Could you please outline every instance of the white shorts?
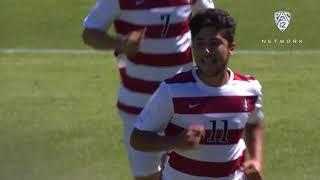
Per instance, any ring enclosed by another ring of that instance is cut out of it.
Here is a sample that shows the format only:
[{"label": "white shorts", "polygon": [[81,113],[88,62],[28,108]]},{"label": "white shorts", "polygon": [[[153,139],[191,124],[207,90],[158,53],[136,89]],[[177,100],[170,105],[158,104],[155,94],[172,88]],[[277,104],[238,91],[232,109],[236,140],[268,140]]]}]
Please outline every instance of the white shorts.
[{"label": "white shorts", "polygon": [[132,148],[130,144],[130,138],[133,127],[137,117],[137,115],[129,114],[122,111],[119,112],[120,116],[123,121],[124,125],[124,140],[127,151],[129,161],[131,169],[133,176],[137,177],[141,177],[150,175],[161,171],[162,168],[161,163],[163,157],[165,153],[166,152],[146,152],[138,151]]}]

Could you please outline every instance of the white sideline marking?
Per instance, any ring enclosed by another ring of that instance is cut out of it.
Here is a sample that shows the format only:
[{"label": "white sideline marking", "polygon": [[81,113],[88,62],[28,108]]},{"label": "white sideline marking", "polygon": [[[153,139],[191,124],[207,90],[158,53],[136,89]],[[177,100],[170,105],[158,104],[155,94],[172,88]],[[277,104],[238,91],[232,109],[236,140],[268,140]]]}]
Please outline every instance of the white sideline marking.
[{"label": "white sideline marking", "polygon": [[[7,48],[0,48],[0,53],[9,54],[27,53],[44,54],[104,54],[113,53],[113,51],[101,51],[90,49],[38,49],[18,48],[11,48],[13,49]],[[236,54],[253,55],[272,55],[291,54],[299,54],[303,55],[308,54],[320,54],[320,49],[306,49],[302,50],[240,50],[236,51]]]}]

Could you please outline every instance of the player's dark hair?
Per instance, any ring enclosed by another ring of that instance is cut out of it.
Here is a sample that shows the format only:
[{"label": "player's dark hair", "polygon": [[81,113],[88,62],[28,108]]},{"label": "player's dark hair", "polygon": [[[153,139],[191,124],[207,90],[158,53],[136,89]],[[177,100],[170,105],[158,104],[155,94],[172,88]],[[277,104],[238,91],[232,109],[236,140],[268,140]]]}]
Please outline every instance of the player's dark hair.
[{"label": "player's dark hair", "polygon": [[221,32],[222,35],[228,42],[230,45],[234,40],[236,25],[234,21],[234,20],[229,13],[224,10],[220,9],[207,9],[199,12],[192,17],[189,23],[190,28],[192,37],[194,37],[199,33],[202,28],[207,27],[213,27],[215,28],[217,33]]}]

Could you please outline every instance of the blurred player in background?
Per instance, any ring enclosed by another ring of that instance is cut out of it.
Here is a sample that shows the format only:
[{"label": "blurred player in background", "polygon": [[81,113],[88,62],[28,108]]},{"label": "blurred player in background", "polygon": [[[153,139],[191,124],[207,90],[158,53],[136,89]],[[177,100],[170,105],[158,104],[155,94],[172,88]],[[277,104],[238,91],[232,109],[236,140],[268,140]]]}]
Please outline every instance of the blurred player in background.
[{"label": "blurred player in background", "polygon": [[[117,106],[124,125],[124,138],[127,150],[132,173],[135,179],[159,179],[161,168],[160,159],[164,153],[153,152],[147,153],[134,150],[130,145],[129,140],[133,127],[138,115],[151,96],[163,80],[173,76],[178,72],[186,71],[192,69],[191,36],[188,25],[191,14],[203,9],[214,8],[214,3],[210,0],[98,0],[93,8],[84,21],[83,39],[86,44],[96,49],[105,50],[115,50],[115,55],[117,60],[122,82],[119,89]],[[106,34],[112,23],[115,27],[116,33],[115,37]]]},{"label": "blurred player in background", "polygon": [[[228,66],[229,59],[234,52],[236,46],[234,41],[235,23],[233,19],[226,11],[218,9],[210,9],[194,15],[190,22],[190,26],[192,37],[192,45],[196,66],[192,70],[178,74],[164,81],[152,97],[139,116],[131,137],[131,143],[133,147],[139,150],[148,152],[169,151],[170,155],[162,175],[162,180],[203,180],[216,178],[220,180],[242,180],[247,179],[258,180],[262,179],[263,139],[263,118],[261,84],[253,77],[233,72]],[[245,159],[247,147],[251,158]],[[165,136],[158,135],[165,131]],[[242,138],[245,133],[245,139]]]}]

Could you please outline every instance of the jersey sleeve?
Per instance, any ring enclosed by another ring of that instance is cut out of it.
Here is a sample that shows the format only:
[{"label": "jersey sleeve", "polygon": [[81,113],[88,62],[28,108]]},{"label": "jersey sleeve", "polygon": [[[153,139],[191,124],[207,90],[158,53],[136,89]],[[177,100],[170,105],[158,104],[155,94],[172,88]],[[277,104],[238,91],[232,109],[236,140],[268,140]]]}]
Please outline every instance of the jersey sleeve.
[{"label": "jersey sleeve", "polygon": [[215,7],[214,4],[213,0],[196,0],[196,3],[193,5],[192,10],[192,14],[194,14],[201,10],[210,8],[214,8]]},{"label": "jersey sleeve", "polygon": [[248,123],[255,124],[263,121],[264,115],[262,107],[263,107],[262,102],[262,89],[260,84],[257,80],[256,83],[255,82],[257,89],[256,87],[256,92],[258,96],[257,100],[256,100],[254,109],[250,114],[248,121]]},{"label": "jersey sleeve", "polygon": [[117,17],[118,16],[120,12],[120,8],[118,0],[97,0],[97,1],[93,8],[84,20],[83,24],[85,28],[89,28],[96,29],[103,31],[104,31],[109,28],[116,16]]},{"label": "jersey sleeve", "polygon": [[173,105],[172,100],[169,93],[169,90],[165,82],[163,82],[158,89],[150,99],[139,116],[135,124],[135,128],[146,131],[159,132],[163,132],[172,118],[173,114]]}]

